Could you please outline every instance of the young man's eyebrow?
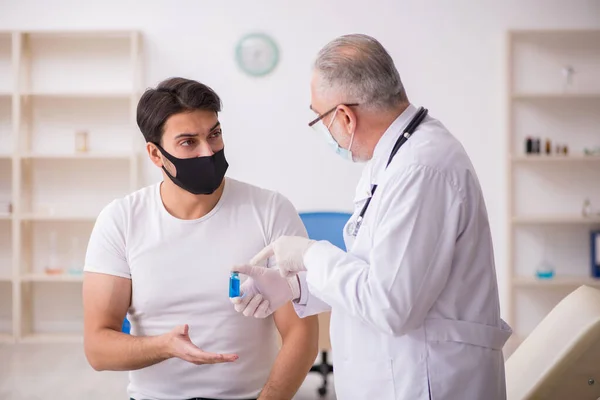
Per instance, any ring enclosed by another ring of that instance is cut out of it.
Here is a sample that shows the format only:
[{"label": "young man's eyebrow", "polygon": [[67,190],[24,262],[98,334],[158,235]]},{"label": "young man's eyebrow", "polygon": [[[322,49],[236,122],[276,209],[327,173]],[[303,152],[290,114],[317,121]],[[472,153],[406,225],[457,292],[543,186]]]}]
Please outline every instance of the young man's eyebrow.
[{"label": "young man's eyebrow", "polygon": [[[177,140],[183,138],[190,138],[200,136],[196,133],[184,133],[186,132],[176,135],[174,139]],[[220,126],[220,122],[218,120],[217,122],[214,126],[209,129],[209,133],[213,131]]]},{"label": "young man's eyebrow", "polygon": [[185,138],[189,138],[196,137],[199,135],[196,133],[181,133],[177,135],[176,135],[174,139],[176,140],[178,139]]}]

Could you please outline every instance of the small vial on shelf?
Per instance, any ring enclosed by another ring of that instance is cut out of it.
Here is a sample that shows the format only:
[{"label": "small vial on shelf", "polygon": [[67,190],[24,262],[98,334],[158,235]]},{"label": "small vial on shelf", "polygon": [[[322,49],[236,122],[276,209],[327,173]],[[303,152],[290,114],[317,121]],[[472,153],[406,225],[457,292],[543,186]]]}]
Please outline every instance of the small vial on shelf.
[{"label": "small vial on shelf", "polygon": [[525,148],[526,154],[531,154],[533,151],[533,141],[531,137],[527,137],[526,140],[526,150]]},{"label": "small vial on shelf", "polygon": [[83,272],[82,263],[78,256],[79,254],[79,239],[77,236],[73,236],[71,242],[70,260],[70,264],[68,272],[73,275],[81,275]]},{"label": "small vial on shelf", "polygon": [[49,236],[48,249],[48,259],[45,268],[45,272],[50,275],[55,275],[60,274],[64,271],[60,266],[58,259],[58,247],[57,240],[58,240],[56,231],[52,231]]},{"label": "small vial on shelf", "polygon": [[584,203],[582,209],[582,216],[587,217],[592,215],[593,214],[592,207],[590,200],[586,198],[584,201]]},{"label": "small vial on shelf", "polygon": [[88,150],[88,132],[84,131],[77,131],[75,134],[75,143],[76,151],[79,152],[87,152]]},{"label": "small vial on shelf", "polygon": [[240,284],[239,273],[234,271],[235,272],[231,272],[230,276],[229,285],[229,297],[231,298],[240,296]]},{"label": "small vial on shelf", "polygon": [[546,154],[549,155],[551,154],[551,141],[548,139],[546,139],[546,146],[545,151],[546,149]]}]

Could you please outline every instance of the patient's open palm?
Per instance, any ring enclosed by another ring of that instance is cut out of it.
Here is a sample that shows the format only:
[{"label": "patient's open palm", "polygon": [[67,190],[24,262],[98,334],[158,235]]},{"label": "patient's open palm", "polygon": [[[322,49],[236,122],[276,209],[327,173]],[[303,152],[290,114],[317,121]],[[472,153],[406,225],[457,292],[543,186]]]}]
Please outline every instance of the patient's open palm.
[{"label": "patient's open palm", "polygon": [[169,334],[169,346],[174,357],[199,365],[206,364],[211,364],[229,362],[237,361],[238,356],[234,354],[219,354],[206,352],[195,345],[191,340],[189,336],[189,327],[187,324],[174,328]]}]

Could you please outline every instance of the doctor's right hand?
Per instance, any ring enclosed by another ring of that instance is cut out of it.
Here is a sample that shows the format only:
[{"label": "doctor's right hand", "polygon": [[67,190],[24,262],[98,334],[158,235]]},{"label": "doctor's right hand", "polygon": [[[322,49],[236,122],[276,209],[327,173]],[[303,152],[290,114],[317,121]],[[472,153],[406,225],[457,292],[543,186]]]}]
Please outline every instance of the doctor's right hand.
[{"label": "doctor's right hand", "polygon": [[250,265],[256,265],[273,257],[280,271],[281,276],[289,278],[297,274],[302,271],[307,271],[303,260],[306,252],[316,241],[300,236],[281,236],[262,250],[250,260]]},{"label": "doctor's right hand", "polygon": [[197,365],[223,363],[236,361],[239,357],[234,354],[219,354],[206,352],[195,345],[191,340],[189,336],[189,326],[186,324],[177,327],[162,336],[165,345],[168,358],[178,358]]},{"label": "doctor's right hand", "polygon": [[290,301],[300,298],[300,284],[297,276],[293,276],[289,278],[284,278],[277,269],[258,266],[246,265],[233,267],[232,270],[248,276],[249,278],[240,286],[240,297],[235,297],[230,299],[233,304],[236,311],[241,313],[246,316],[252,316],[256,318],[265,318]]}]

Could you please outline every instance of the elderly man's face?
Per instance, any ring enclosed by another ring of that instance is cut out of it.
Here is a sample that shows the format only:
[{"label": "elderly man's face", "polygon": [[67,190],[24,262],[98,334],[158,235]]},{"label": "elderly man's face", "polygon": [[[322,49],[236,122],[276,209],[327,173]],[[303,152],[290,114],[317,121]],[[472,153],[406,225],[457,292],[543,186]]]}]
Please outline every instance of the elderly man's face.
[{"label": "elderly man's face", "polygon": [[314,113],[315,117],[319,117],[329,111],[334,107],[338,106],[337,110],[325,115],[321,119],[324,125],[329,128],[329,131],[337,143],[343,148],[348,149],[353,132],[350,129],[350,119],[348,114],[349,108],[343,106],[344,100],[332,90],[324,89],[322,85],[322,79],[317,71],[313,71],[311,82],[311,103],[310,108]]}]

